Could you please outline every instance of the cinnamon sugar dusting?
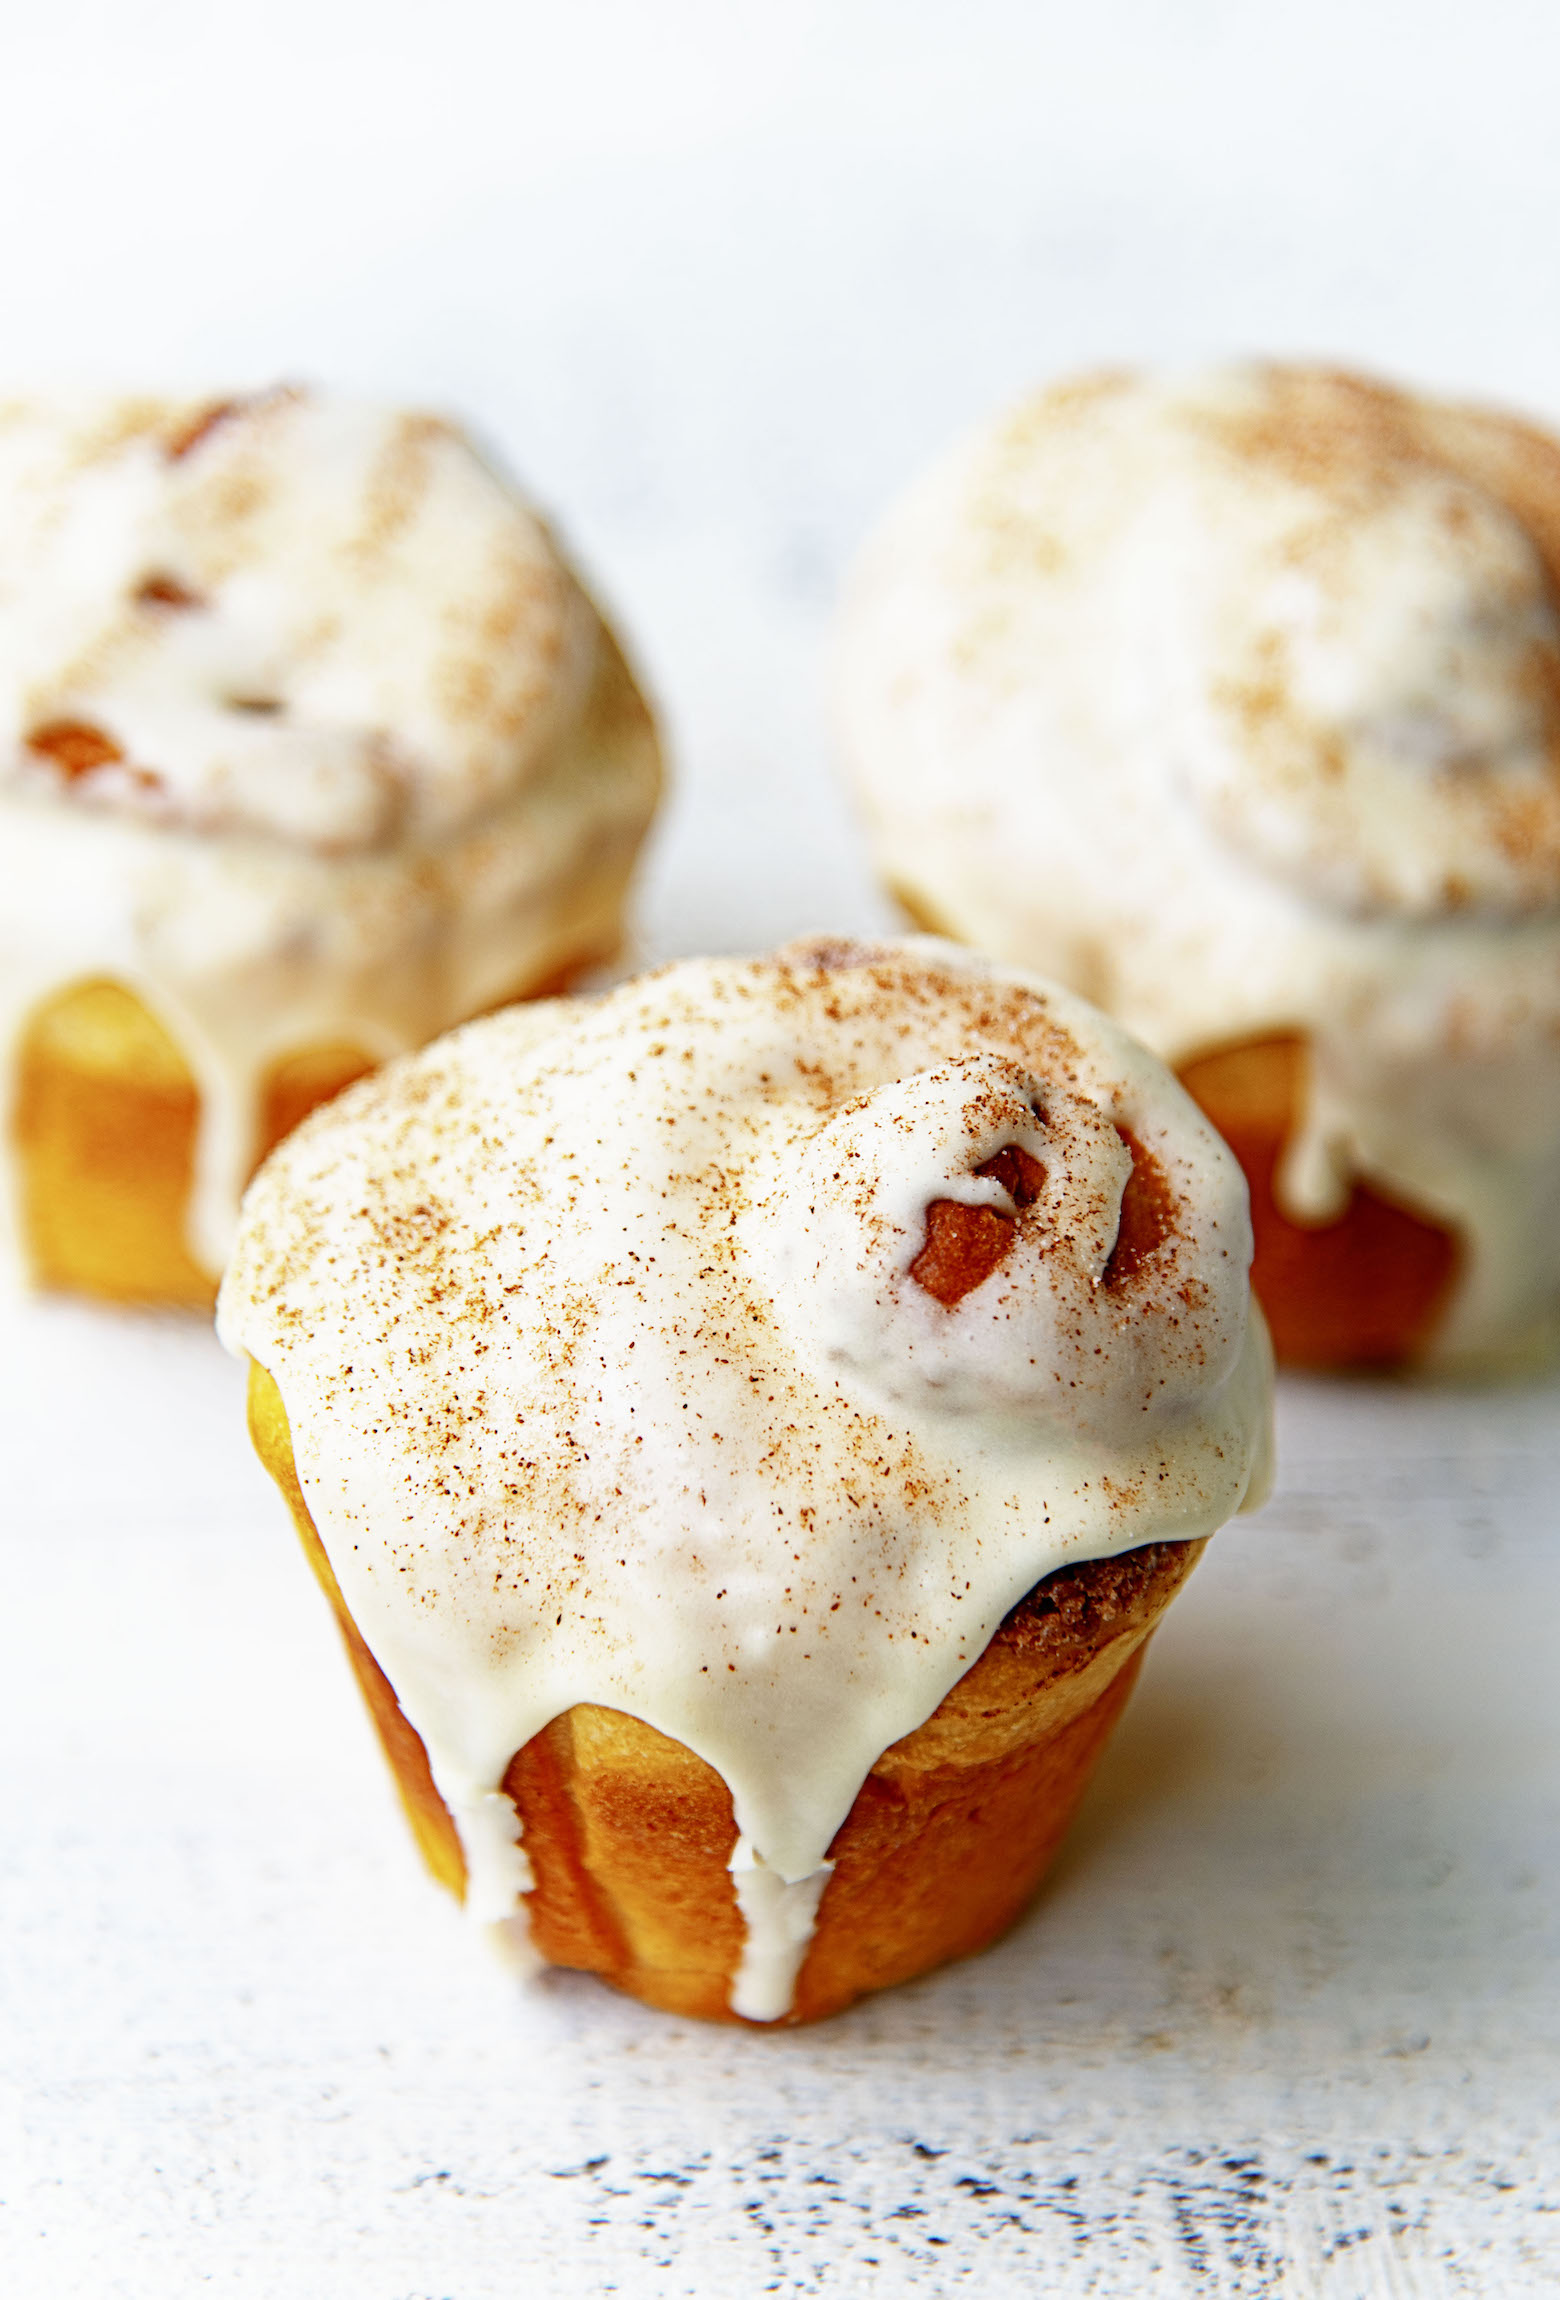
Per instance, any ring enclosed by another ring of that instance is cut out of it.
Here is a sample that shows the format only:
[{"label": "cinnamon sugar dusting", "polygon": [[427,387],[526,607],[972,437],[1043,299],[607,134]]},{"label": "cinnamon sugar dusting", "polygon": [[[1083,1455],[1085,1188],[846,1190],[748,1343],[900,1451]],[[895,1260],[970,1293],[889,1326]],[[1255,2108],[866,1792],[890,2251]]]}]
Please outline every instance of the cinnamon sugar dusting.
[{"label": "cinnamon sugar dusting", "polygon": [[[515,1750],[577,1700],[626,1709],[708,1759],[730,1784],[741,1838],[760,1868],[816,1893],[832,1837],[875,1758],[933,1710],[1017,1600],[1059,1562],[1210,1532],[1262,1481],[1267,1409],[1266,1345],[1248,1313],[1245,1193],[1230,1157],[1160,1066],[1067,994],[928,943],[800,944],[769,960],[682,963],[592,1002],[496,1015],[352,1089],[282,1146],[251,1191],[220,1311],[223,1337],[270,1369],[286,1400],[302,1485],[353,1614],[430,1752],[435,1778],[473,1846]],[[929,1206],[986,1214],[1012,1234],[1006,1252],[946,1300],[924,1284]],[[1131,1268],[1111,1263],[1125,1227],[1139,1242]],[[1124,1128],[1157,1180],[1139,1183]],[[1123,1211],[1134,1186],[1150,1214]]]}]

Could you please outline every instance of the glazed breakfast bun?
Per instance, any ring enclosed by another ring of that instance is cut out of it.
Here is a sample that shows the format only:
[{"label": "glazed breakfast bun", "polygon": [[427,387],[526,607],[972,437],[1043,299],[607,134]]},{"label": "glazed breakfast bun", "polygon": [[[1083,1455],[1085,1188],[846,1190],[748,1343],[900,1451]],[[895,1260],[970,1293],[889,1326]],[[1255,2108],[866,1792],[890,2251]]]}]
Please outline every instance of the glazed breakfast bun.
[{"label": "glazed breakfast bun", "polygon": [[1063,980],[1102,1005],[1171,1064],[1238,1154],[1252,1190],[1256,1284],[1281,1358],[1315,1365],[1520,1363],[1554,1343],[1560,1286],[1560,441],[1518,420],[1322,370],[1251,365],[1174,381],[1105,374],[1047,390],[973,438],[911,492],[866,551],[843,616],[837,669],[840,740],[882,876],[915,920]]},{"label": "glazed breakfast bun", "polygon": [[428,1865],[518,1952],[598,1972],[648,2002],[714,2019],[809,2020],[989,1941],[1018,1915],[1055,1848],[1132,1683],[1147,1638],[1213,1530],[1266,1491],[1270,1408],[1269,1345],[1249,1297],[1247,1192],[1235,1160],[1171,1075],[1102,1014],[1038,979],[928,940],[801,943],[765,959],[679,962],[593,1001],[564,999],[480,1020],[353,1087],[293,1133],[250,1186],[219,1308],[219,1331],[251,1364],[251,1429],[331,1602]]},{"label": "glazed breakfast bun", "polygon": [[449,421],[286,389],[212,404],[133,399],[0,403],[0,1089],[5,1109],[0,1237],[24,1278],[122,1300],[210,1304],[248,1174],[304,1112],[370,1066],[504,1000],[555,990],[618,951],[627,883],[659,789],[656,731],[621,652],[541,520]]}]

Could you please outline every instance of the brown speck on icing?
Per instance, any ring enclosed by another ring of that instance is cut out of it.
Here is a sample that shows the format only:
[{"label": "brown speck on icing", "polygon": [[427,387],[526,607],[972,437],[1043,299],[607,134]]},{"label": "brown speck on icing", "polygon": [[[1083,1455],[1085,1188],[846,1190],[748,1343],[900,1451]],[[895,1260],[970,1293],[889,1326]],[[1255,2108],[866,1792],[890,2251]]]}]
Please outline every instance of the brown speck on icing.
[{"label": "brown speck on icing", "polygon": [[203,604],[201,597],[173,576],[161,571],[146,576],[137,586],[134,595],[137,604],[148,608],[181,611],[195,609]]},{"label": "brown speck on icing", "polygon": [[192,455],[219,431],[241,419],[259,415],[302,399],[305,395],[301,386],[280,383],[264,391],[211,401],[186,416],[176,424],[167,440],[165,452],[168,461],[177,463]]},{"label": "brown speck on icing", "polygon": [[1425,463],[1430,452],[1410,397],[1387,386],[1349,372],[1273,365],[1259,370],[1261,389],[1250,402],[1223,408],[1194,409],[1187,420],[1227,451],[1253,465],[1275,469],[1285,477],[1353,509],[1392,490],[1403,467]]}]

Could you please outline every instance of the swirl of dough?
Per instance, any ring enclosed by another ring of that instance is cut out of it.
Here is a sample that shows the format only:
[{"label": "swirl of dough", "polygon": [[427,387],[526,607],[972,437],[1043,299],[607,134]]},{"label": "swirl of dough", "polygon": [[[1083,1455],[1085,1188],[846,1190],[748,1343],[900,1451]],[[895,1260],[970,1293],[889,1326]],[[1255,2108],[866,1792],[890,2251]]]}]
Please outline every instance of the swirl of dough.
[{"label": "swirl of dough", "polygon": [[1124,1426],[1183,1410],[1191,1398],[1227,1377],[1244,1335],[1247,1236],[1240,1178],[1186,1139],[1202,1122],[1155,1096],[1152,1151],[1116,1112],[1118,1096],[1057,1077],[1045,1083],[1010,1057],[973,1054],[917,1072],[853,1099],[803,1144],[789,1182],[796,1218],[773,1226],[778,1299],[824,1360],[899,1403],[946,1412],[1028,1415],[1095,1439],[1119,1438]]}]

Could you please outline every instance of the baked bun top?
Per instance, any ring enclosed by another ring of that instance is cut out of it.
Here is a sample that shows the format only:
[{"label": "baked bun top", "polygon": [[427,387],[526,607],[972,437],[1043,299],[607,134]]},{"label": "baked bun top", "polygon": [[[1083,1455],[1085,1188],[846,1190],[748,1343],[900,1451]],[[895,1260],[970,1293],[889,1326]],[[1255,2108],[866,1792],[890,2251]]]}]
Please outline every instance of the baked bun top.
[{"label": "baked bun top", "polygon": [[[243,1184],[254,1165],[270,1066],[313,1046],[391,1056],[518,992],[597,963],[617,945],[624,882],[660,790],[654,723],[615,642],[538,518],[449,422],[284,389],[216,405],[147,400],[0,404],[0,1096],[34,1015],[58,994],[101,979],[129,988],[172,1036],[199,1089],[187,1246],[198,1264],[219,1274]],[[0,1262],[16,1241],[12,1195],[0,1188]]]},{"label": "baked bun top", "polygon": [[[1301,1219],[1331,1219],[1360,1172],[1449,1221],[1470,1244],[1446,1343],[1477,1354],[1547,1316],[1560,1282],[1555,1253],[1527,1251],[1560,1186],[1560,550],[1560,442],[1512,417],[1435,402],[1332,370],[1248,365],[1177,380],[1106,374],[1046,391],[973,438],[911,491],[866,550],[843,617],[838,687],[842,741],[884,872],[920,916],[1093,995],[1173,1063],[1249,1037],[1295,1032],[1311,1041],[1313,1096],[1285,1182]],[[1440,1106],[1420,1081],[1468,1065]],[[1536,1105],[1531,1077],[1553,1081]]]},{"label": "baked bun top", "polygon": [[74,804],[198,830],[258,832],[320,853],[348,853],[449,834],[506,799],[537,773],[585,697],[595,667],[597,620],[538,519],[450,423],[431,415],[386,411],[289,388],[211,405],[140,399],[0,404],[0,777]]},{"label": "baked bun top", "polygon": [[772,958],[679,963],[595,1001],[510,1010],[394,1065],[313,1118],[270,1160],[248,1195],[219,1313],[224,1338],[273,1374],[287,1408],[303,1490],[354,1616],[420,1734],[482,1876],[484,1815],[512,1754],[553,1716],[584,1699],[629,1711],[703,1755],[730,1784],[744,1841],[783,1880],[813,1877],[871,1764],[933,1711],[1020,1597],[1060,1563],[1208,1533],[1259,1490],[1266,1475],[1269,1356],[1246,1286],[1250,1239],[1244,1184],[1231,1156],[1169,1074],[1117,1027],[1067,993],[930,941],[798,944]]},{"label": "baked bun top", "polygon": [[1175,383],[1108,375],[1048,391],[985,434],[913,498],[873,555],[861,586],[846,679],[847,704],[897,721],[911,755],[927,752],[919,719],[959,711],[976,741],[1036,689],[1070,751],[1090,750],[1095,768],[1127,746],[1145,747],[1177,793],[1239,851],[1320,902],[1355,911],[1526,913],[1560,904],[1560,626],[1553,589],[1560,548],[1560,443],[1512,419],[1436,403],[1334,372],[1251,366]]}]

